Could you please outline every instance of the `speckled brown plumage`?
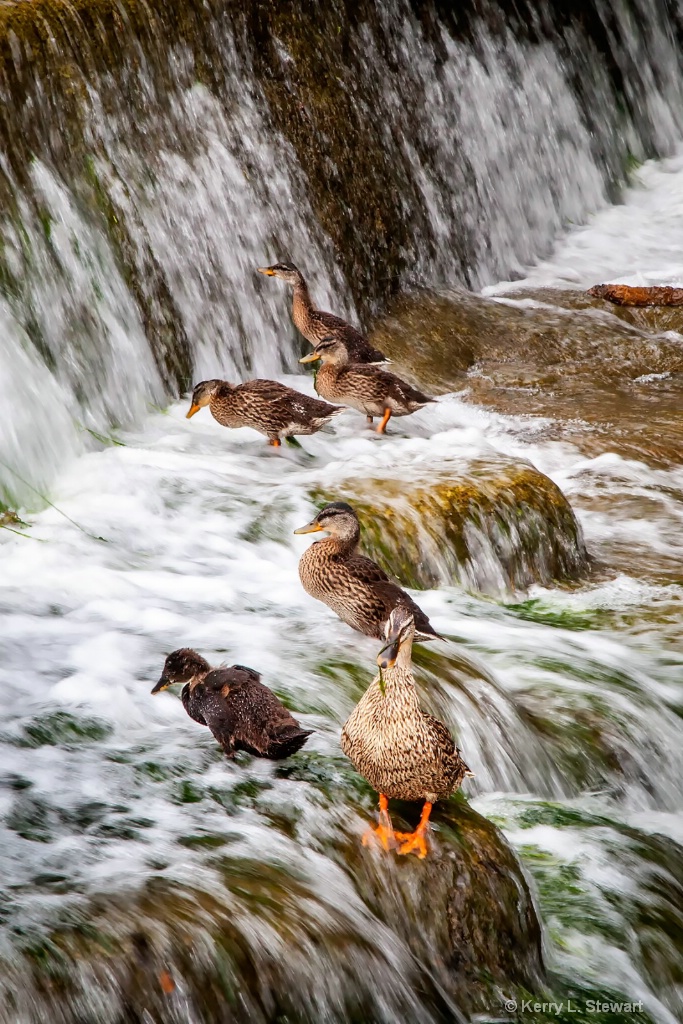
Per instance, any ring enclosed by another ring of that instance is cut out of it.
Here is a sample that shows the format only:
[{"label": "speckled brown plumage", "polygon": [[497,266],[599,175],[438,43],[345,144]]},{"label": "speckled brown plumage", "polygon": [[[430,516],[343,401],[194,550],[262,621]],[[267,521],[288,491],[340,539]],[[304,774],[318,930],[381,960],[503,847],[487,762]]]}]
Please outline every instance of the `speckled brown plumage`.
[{"label": "speckled brown plumage", "polygon": [[277,444],[283,438],[295,435],[304,435],[316,432],[343,409],[303,394],[274,381],[257,379],[238,385],[220,380],[201,381],[194,389],[188,418],[207,404],[214,418],[223,425],[231,428],[250,427],[267,436],[271,444]]},{"label": "speckled brown plumage", "polygon": [[397,664],[376,677],[343,727],[340,746],[359,772],[376,791],[391,798],[409,801],[426,800],[433,803],[448,796],[459,786],[469,770],[463,761],[446,726],[421,708],[410,664],[404,666]]},{"label": "speckled brown plumage", "polygon": [[380,351],[374,348],[363,334],[347,322],[333,314],[316,309],[313,305],[307,285],[300,271],[293,264],[278,263],[266,268],[258,268],[260,273],[281,278],[293,286],[292,318],[296,327],[313,346],[328,336],[335,336],[345,343],[354,362],[365,363],[378,363],[387,361],[386,356]]},{"label": "speckled brown plumage", "polygon": [[193,720],[208,727],[229,758],[237,751],[245,751],[255,756],[276,760],[288,757],[303,746],[311,732],[304,730],[271,690],[261,683],[259,672],[241,665],[212,669],[200,655],[190,649],[181,649],[168,656],[161,678],[152,692],[158,692],[177,682],[185,682],[181,695],[183,706]]},{"label": "speckled brown plumage", "polygon": [[335,337],[327,337],[319,343],[312,354],[300,361],[309,363],[321,358],[323,364],[316,375],[315,389],[322,398],[354,408],[371,418],[375,416],[388,418],[388,414],[398,417],[406,416],[435,401],[396,375],[378,366],[364,365],[352,361],[347,347]]},{"label": "speckled brown plumage", "polygon": [[384,639],[386,624],[393,608],[400,604],[411,611],[415,620],[418,641],[439,638],[425,614],[406,592],[392,580],[375,562],[359,553],[360,525],[353,509],[345,502],[335,502],[323,508],[310,524],[294,532],[299,533],[326,531],[330,536],[312,545],[302,554],[299,564],[300,579],[307,593],[326,604],[346,623],[360,632],[378,639]]},{"label": "speckled brown plumage", "polygon": [[[369,830],[364,837],[364,843],[376,838],[387,850],[403,839],[399,853],[417,852],[421,858],[427,854],[426,836],[432,804],[450,795],[471,772],[463,760],[447,727],[433,716],[422,710],[414,680],[411,659],[416,625],[409,609],[399,606],[392,611],[387,627],[388,645],[377,658],[381,669],[342,728],[341,747],[360,773],[380,795],[380,822],[378,828]],[[413,834],[394,833],[388,811],[388,798],[410,801],[421,800],[425,801],[419,825]]]}]

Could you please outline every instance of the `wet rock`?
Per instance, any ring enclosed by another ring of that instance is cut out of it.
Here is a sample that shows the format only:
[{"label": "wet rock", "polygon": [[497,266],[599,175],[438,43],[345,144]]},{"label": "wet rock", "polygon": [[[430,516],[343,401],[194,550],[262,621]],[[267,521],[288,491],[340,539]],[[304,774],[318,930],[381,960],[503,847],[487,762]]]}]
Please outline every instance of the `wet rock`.
[{"label": "wet rock", "polygon": [[683,423],[680,416],[683,387],[683,311],[681,307],[631,308],[609,304],[582,291],[567,289],[528,289],[492,299],[466,292],[414,293],[400,297],[371,333],[371,341],[390,356],[398,369],[435,394],[467,388],[468,397],[477,404],[488,404],[505,413],[548,416],[562,426],[545,428],[545,436],[573,440],[591,455],[608,449],[657,464],[678,464],[683,443]]},{"label": "wet rock", "polygon": [[[529,889],[516,858],[496,827],[458,799],[438,806],[432,853],[424,862],[361,847],[357,832],[324,829],[321,846],[354,889],[355,907],[335,906],[321,895],[315,870],[302,849],[301,866],[235,854],[212,855],[200,877],[172,881],[160,877],[131,898],[103,896],[71,908],[68,922],[40,940],[24,941],[21,956],[25,967],[22,985],[15,966],[2,974],[3,997],[15,1000],[17,1021],[27,1008],[63,1022],[77,1021],[82,1006],[102,1021],[176,1021],[181,1010],[202,1022],[301,1022],[394,1021],[402,1018],[439,1022],[497,1006],[499,985],[507,992],[540,991],[545,981],[539,924]],[[418,807],[399,805],[393,809],[396,825],[414,826]],[[312,769],[344,777],[349,768],[334,764]],[[367,791],[361,815],[370,817],[374,797]],[[308,775],[305,765],[298,770],[303,783]],[[339,811],[338,794],[328,811]]]},{"label": "wet rock", "polygon": [[363,549],[406,586],[422,589],[455,582],[470,589],[491,593],[527,588],[531,584],[575,580],[587,572],[589,563],[581,529],[568,501],[556,484],[528,463],[499,460],[454,463],[433,469],[427,477],[407,474],[408,479],[352,479],[342,482],[333,493],[315,493],[314,500],[348,500],[361,518]]}]

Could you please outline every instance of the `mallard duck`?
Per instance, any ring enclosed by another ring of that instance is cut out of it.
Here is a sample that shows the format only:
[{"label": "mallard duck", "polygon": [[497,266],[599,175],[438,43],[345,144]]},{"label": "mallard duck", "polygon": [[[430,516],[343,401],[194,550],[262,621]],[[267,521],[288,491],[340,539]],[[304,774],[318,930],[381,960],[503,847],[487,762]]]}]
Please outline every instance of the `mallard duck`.
[{"label": "mallard duck", "polygon": [[323,364],[316,375],[315,388],[318,394],[326,400],[339,402],[366,414],[368,423],[372,424],[374,415],[382,418],[376,429],[379,434],[384,433],[391,415],[398,417],[408,415],[435,401],[396,375],[378,366],[362,364],[350,361],[349,352],[344,342],[338,338],[332,336],[321,339],[311,353],[300,359],[299,363],[309,363],[321,360]]},{"label": "mallard duck", "polygon": [[[379,794],[379,825],[365,832],[363,844],[378,840],[387,851],[400,841],[399,854],[406,854],[416,851],[421,859],[427,854],[426,836],[432,807],[437,800],[446,798],[459,787],[464,778],[473,774],[462,759],[449,731],[443,723],[421,709],[412,669],[412,646],[416,633],[414,616],[408,607],[398,604],[390,614],[387,632],[387,643],[378,656],[379,673],[361,699],[342,729],[341,747],[359,772]],[[413,833],[394,833],[388,809],[388,799],[410,801],[423,800],[424,804],[419,824]]]},{"label": "mallard duck", "polygon": [[304,730],[271,690],[260,682],[260,675],[253,669],[239,665],[213,669],[205,659],[192,649],[180,649],[171,653],[166,659],[161,677],[151,692],[156,694],[177,683],[185,683],[181,695],[183,706],[193,720],[208,727],[228,758],[233,758],[236,751],[245,751],[257,757],[279,760],[292,755],[304,745],[311,732]]},{"label": "mallard duck", "polygon": [[333,335],[344,340],[353,361],[363,363],[379,363],[387,361],[387,357],[380,351],[372,347],[366,337],[349,323],[334,315],[314,308],[306,282],[297,267],[290,263],[277,263],[268,267],[258,268],[259,273],[280,278],[294,287],[293,297],[292,316],[295,326],[312,345],[316,345],[324,337]]},{"label": "mallard duck", "polygon": [[352,507],[344,502],[335,502],[325,506],[308,525],[293,531],[298,535],[323,531],[330,536],[310,546],[302,555],[299,564],[300,579],[307,593],[326,604],[348,625],[366,635],[384,640],[391,611],[398,605],[408,608],[415,618],[417,640],[442,639],[433,628],[425,614],[402,588],[392,581],[386,573],[372,560],[358,553],[360,526],[358,518]]},{"label": "mallard duck", "polygon": [[329,404],[298,392],[275,381],[258,379],[235,385],[223,380],[213,379],[198,383],[194,388],[187,418],[191,418],[203,407],[208,405],[214,418],[223,425],[231,428],[250,427],[267,436],[269,445],[280,447],[282,438],[315,433],[333,417],[344,411],[342,407]]}]

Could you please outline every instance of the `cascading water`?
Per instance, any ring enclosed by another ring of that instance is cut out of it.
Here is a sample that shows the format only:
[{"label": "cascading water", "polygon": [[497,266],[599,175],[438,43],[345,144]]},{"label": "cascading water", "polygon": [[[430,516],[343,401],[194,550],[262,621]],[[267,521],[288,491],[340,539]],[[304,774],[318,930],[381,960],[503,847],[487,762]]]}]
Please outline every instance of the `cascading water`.
[{"label": "cascading water", "polygon": [[[304,266],[320,304],[351,313],[402,282],[482,285],[510,274],[549,246],[558,229],[595,209],[631,159],[671,148],[683,107],[674,27],[658,7],[637,19],[627,3],[608,13],[585,8],[602,29],[596,43],[579,20],[552,31],[552,11],[540,6],[535,31],[514,19],[508,28],[494,4],[480,15],[461,13],[462,24],[416,16],[408,3],[398,1],[355,13],[322,12],[315,31],[303,12],[234,11],[229,3],[183,11],[98,6],[79,12],[46,2],[31,20],[23,7],[7,13],[0,81],[5,107],[2,117],[2,275],[4,283],[3,384],[8,399],[0,485],[11,500],[30,496],[17,472],[42,489],[64,457],[82,449],[89,430],[106,434],[111,425],[132,424],[152,403],[204,373],[274,373],[295,351],[283,295],[256,278],[254,267],[287,252]],[[611,32],[616,52],[603,54]],[[615,101],[615,63],[622,91]],[[346,285],[335,264],[347,269]]]},{"label": "cascading water", "polygon": [[[1,532],[0,1022],[426,1021],[532,1019],[523,998],[563,1002],[562,1010],[535,1011],[534,1020],[673,1022],[681,1017],[681,586],[681,453],[661,445],[654,463],[623,454],[627,425],[614,402],[613,432],[594,433],[587,379],[577,378],[569,413],[550,387],[529,386],[531,350],[495,353],[505,381],[492,377],[487,409],[471,403],[491,367],[472,365],[462,389],[373,439],[352,412],[293,452],[269,453],[255,434],[225,431],[205,413],[186,423],[177,395],[203,376],[291,375],[299,349],[283,287],[254,273],[265,261],[288,257],[300,264],[321,307],[366,320],[394,292],[410,285],[488,287],[492,305],[561,318],[568,346],[577,328],[556,297],[611,275],[681,282],[681,158],[645,167],[625,201],[568,233],[545,262],[556,235],[608,203],[631,164],[673,152],[683,132],[676,12],[667,5],[580,3],[571,16],[550,4],[508,5],[326,4],[313,19],[303,5],[56,5],[46,2],[6,8],[1,36],[0,257],[0,499],[30,522]],[[338,751],[339,727],[372,676],[377,644],[351,632],[300,590],[295,563],[308,538],[291,537],[323,495],[362,503],[366,545],[411,585],[437,628],[455,642],[415,653],[423,699],[453,730],[476,777],[436,815],[434,850],[425,864],[363,851],[358,840],[375,800]],[[315,734],[291,762],[227,762],[171,695],[149,695],[166,652],[190,644],[212,660],[253,664]],[[576,314],[627,367],[627,341],[644,338],[663,364],[626,382],[646,403],[680,396],[679,327],[624,323],[615,312],[589,307]],[[587,1000],[642,1001],[642,1010],[591,1011]],[[509,414],[540,390],[544,418]],[[581,351],[598,378],[605,372],[591,341]],[[310,377],[286,380],[311,392]]]}]

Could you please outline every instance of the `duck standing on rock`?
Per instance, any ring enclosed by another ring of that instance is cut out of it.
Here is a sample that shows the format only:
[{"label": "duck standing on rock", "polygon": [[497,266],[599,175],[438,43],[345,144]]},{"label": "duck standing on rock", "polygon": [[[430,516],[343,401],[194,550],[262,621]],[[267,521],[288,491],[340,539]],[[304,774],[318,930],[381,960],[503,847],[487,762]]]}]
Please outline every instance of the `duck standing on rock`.
[{"label": "duck standing on rock", "polygon": [[[380,672],[363,696],[342,729],[341,747],[359,772],[379,794],[379,825],[363,834],[363,844],[378,840],[387,851],[400,843],[398,853],[403,854],[416,852],[421,859],[427,855],[426,838],[431,810],[437,800],[446,798],[460,786],[464,778],[473,774],[462,759],[450,733],[444,724],[421,709],[412,669],[412,646],[416,633],[414,615],[405,605],[399,605],[390,612],[387,633],[387,644],[377,656]],[[394,832],[388,810],[388,799],[409,801],[423,800],[424,804],[419,824],[413,833]]]},{"label": "duck standing on rock", "polygon": [[299,574],[304,589],[313,597],[328,605],[344,622],[365,635],[384,640],[391,611],[400,604],[413,614],[416,629],[415,638],[419,641],[442,639],[433,628],[425,614],[405,591],[399,586],[372,560],[358,553],[360,526],[358,518],[352,507],[344,502],[335,502],[325,506],[309,524],[293,532],[298,535],[322,531],[330,535],[324,539],[311,545],[302,555],[299,564]]},{"label": "duck standing on rock", "polygon": [[269,444],[276,447],[281,445],[282,439],[297,435],[311,435],[320,429],[333,417],[344,411],[342,407],[312,398],[274,381],[258,379],[235,385],[224,380],[214,379],[198,383],[194,388],[187,418],[191,418],[203,407],[208,405],[213,416],[220,424],[231,428],[250,427],[267,436]]},{"label": "duck standing on rock", "polygon": [[330,401],[336,401],[366,414],[368,423],[372,424],[374,415],[382,419],[376,429],[378,434],[383,434],[391,416],[406,416],[435,401],[396,375],[378,366],[351,362],[348,349],[343,341],[333,336],[327,336],[317,343],[313,351],[299,360],[300,363],[309,363],[321,360],[323,364],[316,376],[315,388],[320,397]]},{"label": "duck standing on rock", "polygon": [[195,721],[208,727],[228,758],[233,758],[236,751],[245,751],[257,757],[279,760],[292,755],[304,745],[311,732],[304,730],[271,690],[260,682],[260,675],[253,669],[239,665],[212,669],[208,662],[194,650],[186,648],[173,651],[166,659],[161,677],[151,692],[156,694],[177,683],[185,683],[180,697],[187,713]]},{"label": "duck standing on rock", "polygon": [[349,323],[334,315],[314,308],[306,282],[297,267],[290,263],[281,262],[268,267],[258,268],[260,273],[282,279],[293,286],[293,294],[292,317],[295,325],[304,337],[314,346],[326,336],[332,335],[343,340],[347,347],[352,361],[362,363],[379,363],[387,361],[387,357],[380,351],[372,347],[366,337]]}]

